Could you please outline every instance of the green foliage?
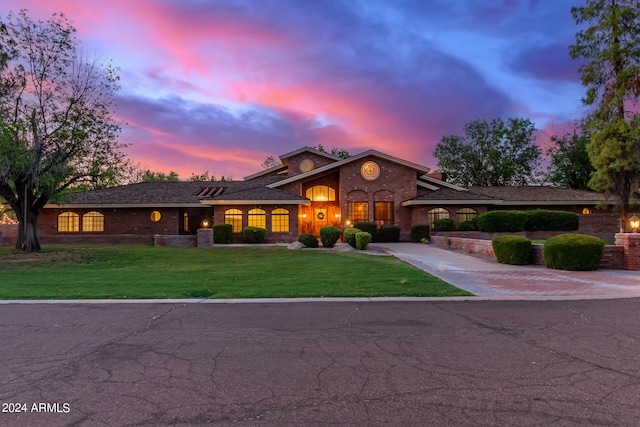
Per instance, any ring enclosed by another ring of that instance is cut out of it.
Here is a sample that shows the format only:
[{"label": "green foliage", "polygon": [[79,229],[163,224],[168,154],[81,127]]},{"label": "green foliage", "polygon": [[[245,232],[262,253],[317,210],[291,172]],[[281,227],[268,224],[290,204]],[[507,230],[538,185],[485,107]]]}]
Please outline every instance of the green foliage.
[{"label": "green foliage", "polygon": [[535,143],[535,127],[529,119],[521,118],[511,118],[506,122],[498,118],[491,121],[477,120],[465,124],[465,136],[452,135],[443,137],[436,147],[434,153],[440,170],[445,173],[449,182],[464,186],[492,186],[525,185],[534,180],[541,156],[541,150]]},{"label": "green foliage", "polygon": [[355,235],[356,245],[356,249],[362,250],[366,250],[368,246],[369,243],[371,242],[372,238],[371,234],[367,232],[360,232]]},{"label": "green foliage", "polygon": [[601,261],[603,259],[605,242],[599,238],[591,236],[578,234],[563,234],[547,239],[544,244],[544,259],[545,263],[548,268],[580,271],[589,271],[598,269]]},{"label": "green foliage", "polygon": [[378,232],[378,237],[380,242],[399,242],[400,238],[400,227],[395,225],[390,225],[386,224],[381,226]]},{"label": "green foliage", "polygon": [[262,243],[266,240],[267,229],[263,228],[255,227],[245,227],[242,231],[243,239],[245,243]]},{"label": "green foliage", "polygon": [[453,231],[455,227],[454,219],[450,218],[440,218],[442,219],[438,219],[434,220],[433,225],[434,231]]},{"label": "green foliage", "polygon": [[334,226],[325,226],[320,229],[320,239],[324,247],[330,248],[335,246],[335,244],[340,237],[342,233],[340,229]]},{"label": "green foliage", "polygon": [[524,211],[508,210],[496,210],[492,211],[484,212],[475,217],[480,231],[489,233],[502,232],[519,232],[524,231],[528,216]]},{"label": "green foliage", "polygon": [[228,244],[232,243],[233,228],[231,224],[215,224],[212,226],[214,235],[214,244]]},{"label": "green foliage", "polygon": [[577,230],[579,226],[579,220],[578,215],[572,212],[536,209],[538,210],[525,211],[528,216],[527,222],[525,226],[525,230],[530,231],[570,231]]},{"label": "green foliage", "polygon": [[355,222],[354,224],[354,228],[356,228],[362,231],[370,233],[372,237],[373,241],[378,241],[378,227],[376,223],[374,222]]},{"label": "green foliage", "polygon": [[316,237],[313,234],[309,233],[304,233],[299,235],[297,240],[309,248],[317,248],[318,246],[318,241]]},{"label": "green foliage", "polygon": [[410,239],[411,237],[411,242],[416,243],[420,242],[424,239],[430,240],[430,226],[427,224],[413,224],[411,227],[411,232]]},{"label": "green foliage", "polygon": [[147,170],[142,173],[141,182],[180,182],[179,177],[177,172],[171,170],[167,175],[163,172],[154,172],[147,169]]},{"label": "green foliage", "polygon": [[506,264],[517,265],[529,265],[531,260],[532,244],[530,240],[520,236],[500,236],[492,240],[492,246],[498,262]]},{"label": "green foliage", "polygon": [[554,135],[551,138],[552,146],[547,149],[546,154],[550,157],[550,162],[544,179],[550,183],[560,187],[584,190],[590,190],[589,183],[591,175],[595,170],[589,158],[587,146],[591,139],[591,131],[588,127],[586,122],[582,121],[579,125],[577,124],[573,127],[572,133],[568,133],[562,136]]},{"label": "green foliage", "polygon": [[466,220],[461,222],[460,222],[458,226],[458,230],[463,231],[475,231],[479,229],[475,220]]},{"label": "green foliage", "polygon": [[350,245],[351,247],[356,248],[356,237],[355,239],[356,234],[361,232],[363,231],[359,229],[354,227],[355,228],[348,228],[344,229],[343,234],[343,241]]}]

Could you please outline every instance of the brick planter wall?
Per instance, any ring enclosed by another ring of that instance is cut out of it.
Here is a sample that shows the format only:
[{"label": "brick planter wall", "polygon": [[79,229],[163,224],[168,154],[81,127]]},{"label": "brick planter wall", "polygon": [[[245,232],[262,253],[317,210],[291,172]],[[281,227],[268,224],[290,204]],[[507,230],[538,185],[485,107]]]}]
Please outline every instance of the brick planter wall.
[{"label": "brick planter wall", "polygon": [[616,244],[623,247],[625,252],[624,255],[624,269],[627,270],[640,271],[640,234],[636,233],[617,233],[615,236]]},{"label": "brick planter wall", "polygon": [[167,247],[178,247],[183,248],[196,247],[196,243],[197,237],[192,235],[155,235],[153,240],[154,246]]}]

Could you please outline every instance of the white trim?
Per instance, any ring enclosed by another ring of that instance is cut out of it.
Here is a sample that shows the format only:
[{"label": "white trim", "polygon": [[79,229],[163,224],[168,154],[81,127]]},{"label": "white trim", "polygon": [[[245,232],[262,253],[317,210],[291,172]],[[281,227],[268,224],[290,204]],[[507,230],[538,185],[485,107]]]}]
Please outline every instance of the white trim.
[{"label": "white trim", "polygon": [[475,205],[502,204],[503,201],[499,200],[480,200],[472,199],[470,200],[408,200],[400,204],[405,207],[409,206],[428,205]]},{"label": "white trim", "polygon": [[311,202],[302,200],[222,200],[216,199],[218,200],[203,200],[200,202],[204,205],[258,205],[262,204],[267,205],[302,205],[309,206]]},{"label": "white trim", "polygon": [[424,175],[419,178],[429,181],[434,184],[440,186],[445,187],[459,191],[469,191],[468,189],[451,183],[448,183],[444,181],[425,175]]},{"label": "white trim", "polygon": [[198,207],[202,207],[202,203],[167,204],[165,203],[158,203],[154,204],[150,203],[140,204],[132,204],[114,203],[108,204],[86,203],[88,204],[72,203],[67,204],[64,203],[60,204],[46,204],[43,208],[55,208],[78,209],[84,209],[95,208],[99,209],[120,208],[173,208]]},{"label": "white trim", "polygon": [[570,205],[568,206],[598,205],[599,201],[575,201],[538,201],[534,200],[526,201],[513,201],[497,199],[487,200],[474,199],[468,200],[443,200],[436,199],[432,200],[409,200],[402,202],[402,206],[429,205],[485,205],[530,206],[555,206]]},{"label": "white trim", "polygon": [[424,182],[418,181],[417,180],[417,185],[424,188],[435,191],[439,190],[440,188],[430,184]]}]

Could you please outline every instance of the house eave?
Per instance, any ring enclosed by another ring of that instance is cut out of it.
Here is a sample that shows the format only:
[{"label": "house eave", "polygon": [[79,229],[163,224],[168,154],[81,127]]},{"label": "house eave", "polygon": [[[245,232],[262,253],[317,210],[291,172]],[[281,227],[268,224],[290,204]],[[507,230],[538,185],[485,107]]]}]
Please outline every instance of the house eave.
[{"label": "house eave", "polygon": [[202,207],[202,203],[181,203],[183,204],[173,203],[169,204],[165,203],[151,203],[135,204],[113,203],[102,204],[92,203],[69,203],[55,204],[49,203],[44,206],[44,208],[55,209],[55,208],[74,209],[100,209],[123,208],[197,208]]},{"label": "house eave", "polygon": [[223,205],[302,205],[309,206],[311,201],[299,200],[225,200],[219,199],[221,200],[204,200],[200,202],[204,205],[218,206]]}]

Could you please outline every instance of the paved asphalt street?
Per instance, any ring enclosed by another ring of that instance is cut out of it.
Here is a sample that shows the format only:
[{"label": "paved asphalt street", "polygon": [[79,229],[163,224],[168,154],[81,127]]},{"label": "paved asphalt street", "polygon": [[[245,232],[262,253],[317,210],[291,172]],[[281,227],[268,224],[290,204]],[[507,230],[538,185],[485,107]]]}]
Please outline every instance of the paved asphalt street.
[{"label": "paved asphalt street", "polygon": [[640,299],[550,301],[282,302],[213,304],[198,302],[132,303],[0,304],[0,394],[2,426],[236,425],[323,425],[582,426],[631,426],[640,424]]}]

